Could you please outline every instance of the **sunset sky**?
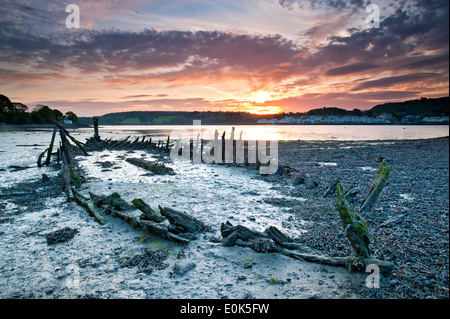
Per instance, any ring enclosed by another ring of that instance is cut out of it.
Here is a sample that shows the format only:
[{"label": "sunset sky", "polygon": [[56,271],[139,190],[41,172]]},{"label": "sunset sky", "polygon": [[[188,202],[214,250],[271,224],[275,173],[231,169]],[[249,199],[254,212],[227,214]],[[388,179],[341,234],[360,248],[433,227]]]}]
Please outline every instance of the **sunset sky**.
[{"label": "sunset sky", "polygon": [[[366,109],[380,103],[427,97],[449,96],[449,0],[390,1],[338,0],[303,1],[299,0],[157,0],[43,1],[1,1],[0,5],[0,92],[15,102],[22,102],[32,109],[37,104],[44,104],[65,112],[71,110],[80,116],[91,116],[114,112],[142,110],[175,111],[248,111],[257,113],[284,112],[301,112],[320,107],[333,107]],[[80,9],[80,28],[68,29],[66,25],[66,5],[76,3]],[[366,8],[372,2],[380,9],[380,28],[373,28],[366,21]]]}]

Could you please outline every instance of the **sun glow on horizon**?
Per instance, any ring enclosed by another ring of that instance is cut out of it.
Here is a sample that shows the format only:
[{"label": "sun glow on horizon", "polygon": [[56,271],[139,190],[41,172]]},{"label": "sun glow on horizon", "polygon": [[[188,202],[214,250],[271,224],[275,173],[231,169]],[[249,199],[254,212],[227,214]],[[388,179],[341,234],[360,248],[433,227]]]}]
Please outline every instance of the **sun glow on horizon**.
[{"label": "sun glow on horizon", "polygon": [[261,115],[266,115],[277,114],[282,113],[282,108],[279,106],[268,106],[264,105],[260,106],[257,105],[253,105],[249,107],[248,106],[246,111],[252,114]]},{"label": "sun glow on horizon", "polygon": [[249,96],[248,100],[257,103],[263,103],[270,99],[270,95],[268,92],[262,91],[258,91],[250,97]]}]

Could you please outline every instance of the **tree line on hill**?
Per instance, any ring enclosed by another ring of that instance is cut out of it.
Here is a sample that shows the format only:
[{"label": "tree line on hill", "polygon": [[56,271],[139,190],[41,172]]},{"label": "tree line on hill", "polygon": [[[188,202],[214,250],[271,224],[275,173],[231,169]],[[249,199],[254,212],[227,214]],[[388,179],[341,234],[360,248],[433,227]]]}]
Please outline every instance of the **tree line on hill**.
[{"label": "tree line on hill", "polygon": [[[108,113],[99,117],[99,122],[103,125],[164,125],[168,124],[177,125],[192,125],[192,120],[201,120],[203,125],[214,124],[228,124],[232,123],[238,125],[253,124],[262,117],[246,112],[231,112],[211,111],[201,112],[195,111],[191,112],[185,111],[133,111],[131,112]],[[80,117],[80,124],[92,124],[92,118]]]},{"label": "tree line on hill", "polygon": [[[281,119],[288,116],[366,116],[375,118],[384,115],[389,115],[399,122],[404,117],[413,115],[420,118],[448,116],[449,112],[449,97],[444,97],[440,98],[423,98],[403,102],[387,103],[378,105],[368,110],[363,111],[358,109],[348,110],[335,107],[327,107],[314,109],[304,113],[284,113],[265,115],[259,115],[246,112],[231,112],[211,111],[201,112],[195,111],[191,112],[183,111],[140,111],[109,113],[98,117],[101,124],[106,125],[164,125],[168,124],[175,125],[192,125],[192,120],[201,120],[203,125],[214,124],[230,124],[239,125],[256,124],[258,120],[265,119]],[[92,124],[92,117],[80,117],[80,124]]]},{"label": "tree line on hill", "polygon": [[12,102],[9,98],[4,95],[0,94],[0,123],[15,124],[51,124],[54,120],[59,121],[65,119],[72,121],[72,123],[78,123],[78,116],[73,112],[69,111],[64,114],[60,111],[56,109],[52,109],[45,105],[38,105],[30,112],[28,112],[28,107],[21,103]]},{"label": "tree line on hill", "polygon": [[400,102],[391,102],[377,105],[368,110],[362,111],[358,109],[354,109],[351,111],[334,107],[329,107],[316,109],[306,112],[306,115],[331,116],[360,116],[377,117],[383,114],[389,114],[399,120],[404,117],[410,115],[422,117],[432,117],[449,116],[449,97],[435,98],[427,98],[423,97],[419,99]]}]

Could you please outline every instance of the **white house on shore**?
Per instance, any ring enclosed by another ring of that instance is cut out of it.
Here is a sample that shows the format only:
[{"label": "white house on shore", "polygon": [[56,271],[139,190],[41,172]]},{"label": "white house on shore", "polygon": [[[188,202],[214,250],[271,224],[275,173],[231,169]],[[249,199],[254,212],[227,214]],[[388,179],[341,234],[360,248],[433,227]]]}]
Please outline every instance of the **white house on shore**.
[{"label": "white house on shore", "polygon": [[422,118],[422,122],[431,123],[444,123],[449,122],[449,117],[447,116],[444,116],[440,117],[427,117],[423,119]]},{"label": "white house on shore", "polygon": [[59,122],[62,124],[69,124],[69,125],[74,123],[70,120],[66,118],[63,119]]},{"label": "white house on shore", "polygon": [[388,124],[392,122],[388,119],[382,118],[373,118],[365,116],[317,116],[313,115],[311,116],[291,117],[287,116],[281,119],[262,119],[257,121],[258,124]]}]

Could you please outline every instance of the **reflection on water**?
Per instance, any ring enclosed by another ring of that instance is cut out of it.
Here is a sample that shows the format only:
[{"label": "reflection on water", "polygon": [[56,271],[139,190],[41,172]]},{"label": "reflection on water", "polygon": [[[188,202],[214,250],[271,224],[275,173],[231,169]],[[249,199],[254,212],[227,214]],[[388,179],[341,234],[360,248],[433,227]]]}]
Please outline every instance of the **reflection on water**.
[{"label": "reflection on water", "polygon": [[[330,140],[348,141],[375,140],[419,139],[442,137],[449,135],[449,125],[410,125],[406,126],[396,125],[235,125],[235,139],[238,139],[242,131],[242,138],[246,140],[317,140],[325,141]],[[164,139],[171,135],[177,130],[187,130],[189,135],[193,135],[193,126],[172,125],[172,126],[164,125],[158,126],[101,126],[100,132],[109,135],[119,134],[127,132],[131,135],[146,135],[156,139]],[[214,131],[217,129],[220,135],[226,130],[226,137],[229,138],[233,125],[201,125],[201,133],[203,139],[210,139],[214,137]]]}]

